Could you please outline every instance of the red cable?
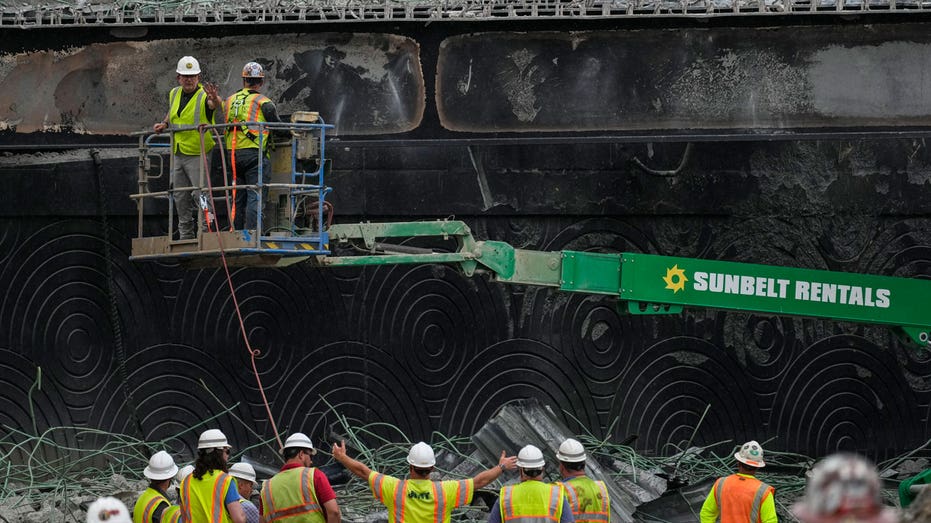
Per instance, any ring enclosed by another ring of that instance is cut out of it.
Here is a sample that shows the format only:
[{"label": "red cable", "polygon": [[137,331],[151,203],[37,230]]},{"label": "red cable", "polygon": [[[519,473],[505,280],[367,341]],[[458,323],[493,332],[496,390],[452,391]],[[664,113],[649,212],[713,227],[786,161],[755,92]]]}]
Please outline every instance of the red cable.
[{"label": "red cable", "polygon": [[[218,226],[215,231],[222,262],[236,313],[239,323],[241,333],[247,349],[249,351],[251,364],[261,397],[270,421],[276,439],[279,445],[279,448],[283,448],[283,444],[280,438],[277,427],[270,409],[270,406],[266,396],[256,364],[255,358],[262,353],[260,350],[252,348],[247,334],[233,283],[226,259],[221,235]],[[204,150],[204,124],[201,124],[199,129],[201,145],[201,154],[205,168],[207,183],[212,198],[213,189],[208,170],[206,169],[207,165],[206,154]]]}]

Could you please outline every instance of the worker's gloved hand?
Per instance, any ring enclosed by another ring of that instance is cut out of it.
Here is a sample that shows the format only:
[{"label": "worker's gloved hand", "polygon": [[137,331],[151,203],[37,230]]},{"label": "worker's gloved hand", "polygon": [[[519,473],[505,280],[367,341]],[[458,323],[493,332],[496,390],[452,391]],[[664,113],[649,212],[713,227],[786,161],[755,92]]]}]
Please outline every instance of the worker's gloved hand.
[{"label": "worker's gloved hand", "polygon": [[222,102],[221,98],[219,96],[218,86],[216,84],[208,82],[203,83],[203,88],[209,102],[211,102],[212,107],[210,108],[215,109],[221,106]]},{"label": "worker's gloved hand", "polygon": [[346,450],[345,441],[341,441],[340,444],[333,444],[332,448],[331,453],[333,457],[336,461],[341,462],[347,457]]},{"label": "worker's gloved hand", "polygon": [[498,465],[509,470],[514,470],[517,466],[517,456],[506,456],[506,452],[502,450]]}]

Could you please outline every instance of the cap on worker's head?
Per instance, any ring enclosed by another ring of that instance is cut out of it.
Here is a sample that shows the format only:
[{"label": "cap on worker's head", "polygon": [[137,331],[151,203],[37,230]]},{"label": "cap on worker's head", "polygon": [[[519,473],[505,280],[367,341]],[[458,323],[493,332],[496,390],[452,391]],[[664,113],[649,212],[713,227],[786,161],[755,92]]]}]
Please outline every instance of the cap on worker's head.
[{"label": "cap on worker's head", "polygon": [[178,473],[178,468],[174,462],[173,458],[165,451],[159,451],[152,456],[149,461],[143,472],[144,476],[152,480],[159,481],[170,479],[174,477]]},{"label": "cap on worker's head", "polygon": [[124,503],[118,499],[113,497],[101,497],[89,505],[87,512],[86,523],[132,523],[131,517]]},{"label": "cap on worker's head", "polygon": [[313,445],[312,441],[305,434],[297,432],[287,438],[283,447],[282,452],[286,449],[292,448],[305,449],[311,451],[312,456],[316,454],[316,450]]},{"label": "cap on worker's head", "polygon": [[196,469],[193,465],[186,465],[181,467],[175,477],[176,481],[180,483],[189,475]]},{"label": "cap on worker's head", "polygon": [[763,459],[763,450],[759,443],[755,441],[749,441],[741,446],[740,450],[734,455],[735,459],[740,462],[751,467],[760,468],[764,467],[765,463]]},{"label": "cap on worker's head", "polygon": [[545,464],[544,457],[540,449],[532,445],[527,445],[520,450],[517,457],[517,466],[526,469],[537,469],[542,468]]},{"label": "cap on worker's head", "polygon": [[407,457],[407,463],[418,468],[429,468],[434,466],[436,462],[433,449],[427,444],[421,441],[411,447]]},{"label": "cap on worker's head", "polygon": [[213,449],[226,448],[230,447],[227,439],[224,433],[218,429],[209,429],[201,433],[198,442],[198,449]]},{"label": "cap on worker's head", "polygon": [[560,445],[556,456],[559,461],[570,463],[585,462],[587,457],[583,446],[579,441],[569,438],[562,442]]},{"label": "cap on worker's head", "polygon": [[256,481],[256,474],[252,465],[243,462],[239,462],[230,466],[229,473],[231,476],[255,483]]},{"label": "cap on worker's head", "polygon": [[879,476],[874,465],[864,458],[854,454],[841,453],[829,456],[818,463],[809,474],[805,495],[802,500],[792,506],[791,511],[802,523],[835,523],[846,522],[869,523],[895,523],[898,519],[895,510],[883,505],[881,497],[881,485]]},{"label": "cap on worker's head", "polygon": [[254,62],[249,62],[243,67],[242,74],[242,78],[264,78],[265,74],[264,69],[260,63]]},{"label": "cap on worker's head", "polygon": [[176,72],[181,75],[197,75],[201,73],[199,63],[193,56],[184,56],[178,61]]}]

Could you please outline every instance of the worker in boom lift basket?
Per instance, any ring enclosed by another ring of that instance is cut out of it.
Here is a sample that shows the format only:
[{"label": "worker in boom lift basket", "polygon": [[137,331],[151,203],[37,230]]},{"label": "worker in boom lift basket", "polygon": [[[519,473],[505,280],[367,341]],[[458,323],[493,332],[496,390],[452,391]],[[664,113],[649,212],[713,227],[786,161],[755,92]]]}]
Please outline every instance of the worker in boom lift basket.
[{"label": "worker in boom lift basket", "polygon": [[[170,181],[175,208],[178,218],[179,240],[194,239],[196,234],[196,215],[199,190],[174,190],[180,188],[197,187],[201,184],[200,172],[203,166],[204,177],[210,174],[210,152],[216,144],[209,132],[203,134],[203,151],[201,145],[201,134],[196,129],[174,132]],[[153,125],[154,131],[158,133],[166,130],[169,126],[180,127],[216,123],[216,114],[222,115],[222,100],[219,96],[217,86],[210,83],[201,84],[201,69],[198,61],[193,56],[184,56],[179,61],[176,69],[178,85],[169,92],[169,109],[163,120]]]},{"label": "worker in boom lift basket", "polygon": [[720,515],[720,523],[777,523],[774,499],[774,488],[753,477],[757,471],[765,466],[762,447],[755,440],[744,444],[734,456],[737,461],[737,473],[717,480],[704,502],[700,514],[700,523],[714,523]]},{"label": "worker in boom lift basket", "polygon": [[369,467],[347,456],[345,442],[332,445],[332,456],[357,477],[368,481],[373,496],[388,508],[388,523],[450,523],[452,510],[471,503],[475,489],[482,488],[501,476],[504,470],[515,468],[516,457],[507,457],[502,450],[498,465],[480,473],[473,478],[461,480],[431,481],[430,476],[434,469],[436,461],[433,449],[424,442],[417,443],[410,450],[407,457],[410,479],[404,480],[373,471]]},{"label": "worker in boom lift basket", "polygon": [[[258,184],[259,162],[262,166],[263,184],[269,181],[271,173],[269,147],[272,136],[267,128],[247,125],[243,122],[280,122],[275,105],[270,99],[260,93],[265,81],[265,71],[261,64],[249,61],[242,69],[243,88],[229,97],[226,102],[226,122],[233,125],[227,128],[226,145],[229,155],[229,164],[233,170],[235,185],[254,185]],[[234,189],[235,195],[231,221],[235,230],[254,230],[257,226],[258,219],[259,197],[264,201],[266,191],[264,187],[261,194],[254,189]]]},{"label": "worker in boom lift basket", "polygon": [[577,523],[610,523],[610,500],[606,485],[603,481],[595,481],[585,475],[585,464],[587,457],[583,445],[577,440],[570,438],[562,442],[557,453],[560,475],[563,479],[559,484],[565,489],[570,508]]}]

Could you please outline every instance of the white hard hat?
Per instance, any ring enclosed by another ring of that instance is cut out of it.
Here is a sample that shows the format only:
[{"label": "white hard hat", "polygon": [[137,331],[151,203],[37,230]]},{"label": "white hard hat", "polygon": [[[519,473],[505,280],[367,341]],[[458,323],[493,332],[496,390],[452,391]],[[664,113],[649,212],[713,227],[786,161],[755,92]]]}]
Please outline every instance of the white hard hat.
[{"label": "white hard hat", "polygon": [[125,504],[117,498],[111,497],[102,497],[93,502],[88,508],[86,520],[87,523],[132,523],[132,520]]},{"label": "white hard hat", "polygon": [[245,64],[242,71],[242,78],[264,78],[265,74],[264,69],[260,63],[254,62],[250,62]]},{"label": "white hard hat", "polygon": [[434,466],[436,462],[433,449],[427,444],[421,441],[411,447],[407,457],[408,464],[418,468],[429,468]]},{"label": "white hard hat", "polygon": [[164,451],[159,451],[152,456],[149,461],[143,472],[144,476],[152,480],[159,481],[173,478],[178,473],[178,468],[169,454]]},{"label": "white hard hat", "polygon": [[562,442],[559,448],[556,456],[559,461],[573,463],[586,461],[587,457],[583,446],[579,441],[569,438]]},{"label": "white hard hat", "polygon": [[288,437],[286,440],[282,450],[292,448],[307,449],[312,451],[311,454],[315,456],[316,451],[310,438],[303,433],[297,432]]},{"label": "white hard hat", "polygon": [[526,469],[535,469],[542,468],[545,464],[544,457],[540,449],[532,445],[527,445],[518,452],[517,466]]},{"label": "white hard hat", "polygon": [[218,429],[208,429],[201,434],[198,441],[198,449],[203,449],[226,448],[230,446],[224,433]]},{"label": "white hard hat", "polygon": [[184,56],[178,61],[176,72],[181,75],[196,75],[202,73],[198,62],[193,56]]},{"label": "white hard hat", "polygon": [[180,468],[175,478],[178,483],[180,483],[189,475],[194,471],[195,467],[192,465],[186,465]]},{"label": "white hard hat", "polygon": [[855,521],[859,523],[896,523],[898,519],[895,509],[885,506],[882,501],[881,482],[875,466],[864,458],[853,454],[842,453],[829,456],[817,464],[810,473],[803,499],[792,506],[791,511],[802,523]]},{"label": "white hard hat", "polygon": [[763,450],[759,443],[755,441],[749,441],[743,445],[740,449],[734,456],[738,461],[752,467],[759,468],[765,467],[765,463],[763,459]]},{"label": "white hard hat", "polygon": [[244,462],[239,462],[230,466],[229,470],[229,474],[234,477],[249,481],[255,483],[256,481],[256,474],[252,465]]}]

